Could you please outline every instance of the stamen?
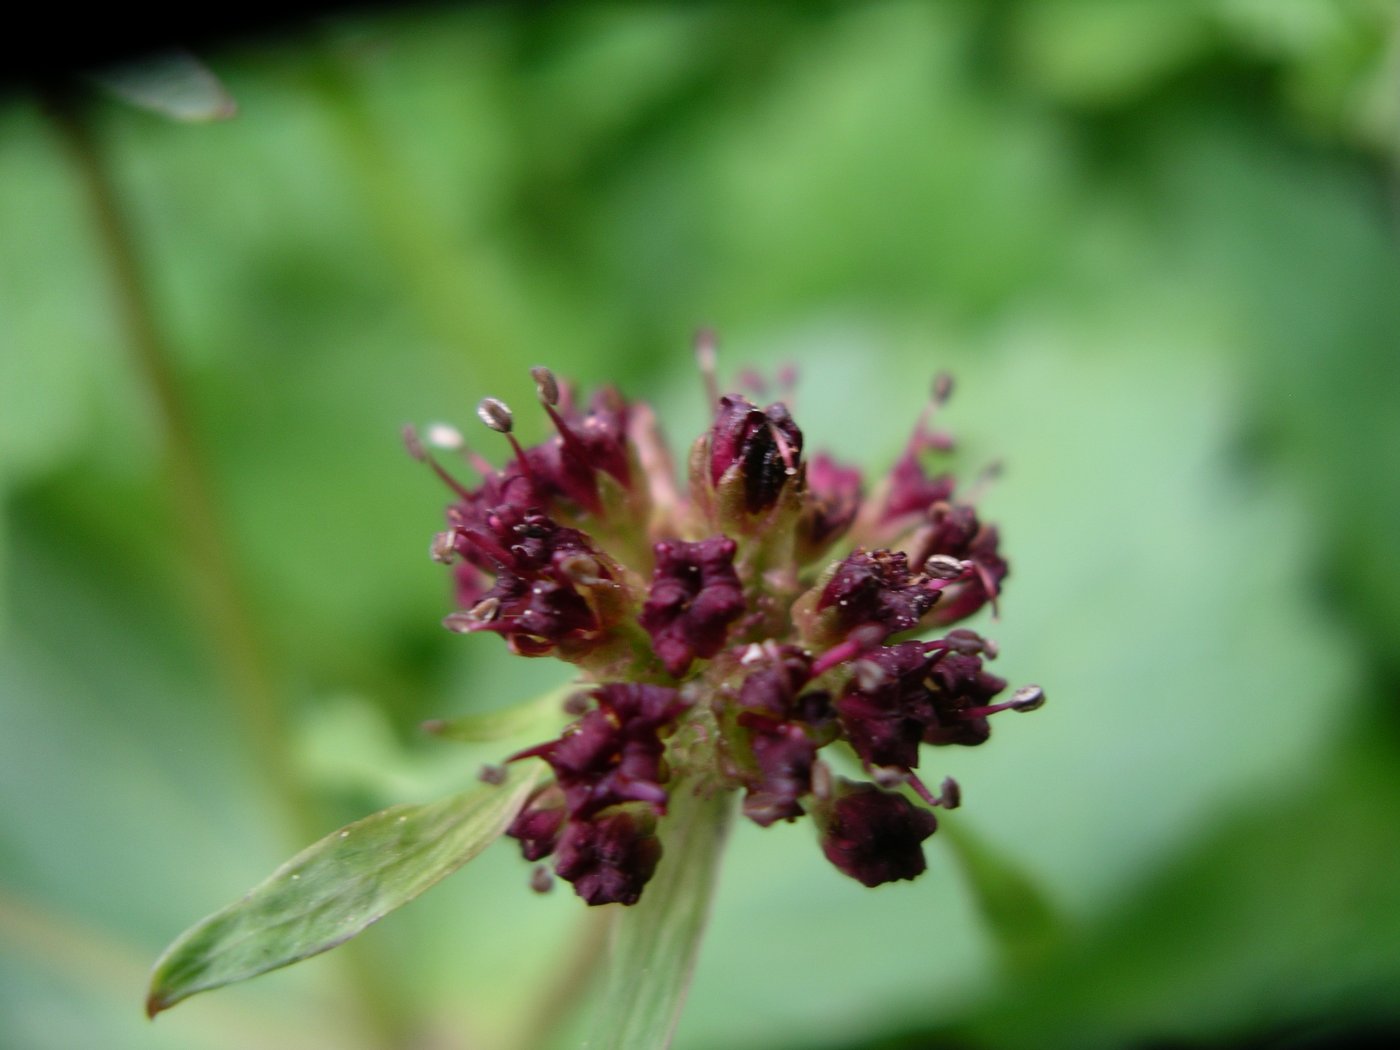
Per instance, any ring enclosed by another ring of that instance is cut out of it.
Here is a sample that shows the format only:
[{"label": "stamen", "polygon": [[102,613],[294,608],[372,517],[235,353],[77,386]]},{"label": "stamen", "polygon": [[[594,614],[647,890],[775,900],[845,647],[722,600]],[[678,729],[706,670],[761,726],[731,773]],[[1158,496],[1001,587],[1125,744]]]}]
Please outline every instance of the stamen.
[{"label": "stamen", "polygon": [[785,465],[785,473],[789,476],[796,474],[796,457],[792,448],[781,431],[774,422],[770,421],[768,425],[778,449],[779,454]]},{"label": "stamen", "polygon": [[979,562],[973,562],[974,569],[987,594],[993,618],[999,618],[998,593],[997,583],[988,570]]},{"label": "stamen", "polygon": [[972,568],[972,563],[948,555],[934,554],[924,563],[923,572],[936,580],[953,581],[966,576]]},{"label": "stamen", "polygon": [[846,640],[831,648],[816,660],[812,666],[811,673],[815,677],[871,648],[879,643],[884,634],[883,628],[876,624],[867,624],[852,631]]},{"label": "stamen", "polygon": [[972,631],[964,629],[951,630],[946,636],[924,643],[924,652],[943,651],[955,652],[964,655],[985,655],[990,659],[994,659],[997,652],[996,644]]},{"label": "stamen", "polygon": [[513,566],[516,562],[516,557],[492,537],[474,528],[461,530],[461,538],[492,559],[502,568]]},{"label": "stamen", "polygon": [[1012,701],[1017,711],[1026,712],[1038,709],[1044,705],[1046,699],[1043,689],[1039,686],[1032,683],[1017,689],[1013,696]]},{"label": "stamen", "polygon": [[1036,710],[1045,704],[1045,696],[1043,690],[1038,685],[1027,685],[1018,689],[1008,701],[988,706],[967,708],[958,713],[961,717],[970,718],[985,717],[1004,710],[1014,710],[1025,712]]},{"label": "stamen", "polygon": [[456,555],[456,535],[455,530],[448,530],[436,534],[430,545],[430,555],[432,560],[444,564],[452,564]]},{"label": "stamen", "polygon": [[874,766],[867,762],[862,765],[874,783],[881,788],[890,789],[896,788],[906,783],[911,783],[915,778],[912,772],[888,766]]},{"label": "stamen", "polygon": [[555,375],[549,368],[542,366],[531,367],[530,373],[536,384],[537,396],[543,405],[552,407],[558,405],[560,397],[559,387]]},{"label": "stamen", "polygon": [[914,455],[927,450],[951,451],[955,443],[951,435],[943,431],[930,429],[930,424],[951,396],[954,386],[952,378],[948,373],[940,372],[934,378],[929,401],[921,412],[906,449],[906,455]]},{"label": "stamen", "polygon": [[958,808],[961,803],[961,793],[960,784],[951,776],[947,776],[942,782],[940,788],[939,804],[944,808],[950,810]]},{"label": "stamen", "polygon": [[703,379],[710,408],[718,404],[720,398],[717,375],[717,342],[715,332],[709,328],[702,328],[696,332],[694,340],[694,351],[697,363]]},{"label": "stamen", "polygon": [[499,610],[501,604],[498,598],[488,597],[481,600],[468,611],[466,615],[471,618],[474,622],[481,623],[489,622],[495,618]]},{"label": "stamen", "polygon": [[591,469],[593,465],[590,458],[587,447],[556,409],[560,399],[560,391],[556,378],[550,369],[542,366],[537,366],[531,369],[531,376],[535,380],[537,397],[556,428],[565,447],[575,459]]},{"label": "stamen", "polygon": [[941,799],[933,795],[927,787],[916,774],[911,771],[907,774],[906,781],[910,786],[930,807],[938,807],[941,803]]},{"label": "stamen", "polygon": [[458,611],[447,615],[442,622],[443,627],[455,633],[468,633],[478,628],[478,622],[468,612]]},{"label": "stamen", "polygon": [[501,400],[487,396],[481,400],[477,407],[477,414],[481,421],[489,428],[499,433],[510,434],[513,428],[513,416],[508,406]]},{"label": "stamen", "polygon": [[435,423],[428,426],[426,435],[427,442],[438,449],[460,452],[465,449],[465,442],[462,435],[458,429],[448,424],[440,423]]},{"label": "stamen", "polygon": [[405,425],[402,434],[406,449],[411,457],[418,461],[427,463],[436,475],[460,497],[468,500],[473,494],[441,466],[433,456],[428,453],[417,433],[416,429],[411,425]]},{"label": "stamen", "polygon": [[1004,471],[1004,462],[999,459],[991,461],[982,468],[965,491],[960,497],[960,503],[975,504],[985,495],[987,491],[1002,475]]},{"label": "stamen", "polygon": [[496,398],[486,397],[479,402],[477,409],[478,416],[487,427],[506,436],[518,460],[522,475],[534,482],[535,476],[523,449],[513,434],[513,414],[504,402]]},{"label": "stamen", "polygon": [[531,890],[539,894],[549,893],[552,889],[554,884],[554,876],[547,865],[537,865],[532,871],[529,883]]}]

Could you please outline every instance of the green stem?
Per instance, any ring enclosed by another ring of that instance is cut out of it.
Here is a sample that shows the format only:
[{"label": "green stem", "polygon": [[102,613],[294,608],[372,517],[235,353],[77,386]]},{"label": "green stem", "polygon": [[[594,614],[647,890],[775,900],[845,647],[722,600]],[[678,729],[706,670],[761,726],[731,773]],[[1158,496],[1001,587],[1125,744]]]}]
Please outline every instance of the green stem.
[{"label": "green stem", "polygon": [[620,912],[613,924],[606,967],[607,985],[595,1013],[587,1046],[617,1050],[656,1050],[669,1045],[679,1021],[718,881],[720,863],[733,812],[733,795],[722,790],[710,795],[679,791],[673,796],[671,810],[664,820],[664,852],[655,878],[647,885],[638,904]]},{"label": "green stem", "polygon": [[583,915],[567,957],[552,979],[535,998],[535,1006],[523,1029],[523,1035],[512,1044],[526,1050],[542,1050],[560,1045],[560,1036],[588,995],[597,985],[599,959],[605,952],[617,909],[607,908],[589,908]]},{"label": "green stem", "polygon": [[[146,391],[162,434],[170,493],[187,571],[193,584],[196,619],[202,628],[241,724],[261,783],[266,785],[298,846],[322,835],[328,823],[297,771],[289,743],[293,737],[286,715],[287,701],[242,587],[231,542],[209,480],[211,475],[171,352],[158,323],[131,226],[105,153],[82,101],[69,91],[53,91],[44,100],[49,117],[67,152],[87,205],[131,364]],[[365,1014],[366,1025],[385,1046],[401,1045],[402,1027],[370,961],[358,946],[343,963],[354,1001]]]}]

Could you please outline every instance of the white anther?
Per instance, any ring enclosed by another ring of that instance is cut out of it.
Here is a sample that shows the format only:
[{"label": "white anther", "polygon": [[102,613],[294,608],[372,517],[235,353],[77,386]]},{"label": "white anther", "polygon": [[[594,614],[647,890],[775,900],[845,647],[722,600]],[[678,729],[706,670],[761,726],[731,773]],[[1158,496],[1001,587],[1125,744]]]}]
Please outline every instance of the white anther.
[{"label": "white anther", "polygon": [[1043,690],[1039,685],[1029,684],[1017,689],[1012,697],[1013,710],[1024,712],[1033,711],[1043,706],[1045,702],[1045,695]]},{"label": "white anther", "polygon": [[434,447],[448,451],[459,451],[463,449],[465,444],[462,434],[456,427],[442,423],[429,424],[426,433],[427,442]]}]

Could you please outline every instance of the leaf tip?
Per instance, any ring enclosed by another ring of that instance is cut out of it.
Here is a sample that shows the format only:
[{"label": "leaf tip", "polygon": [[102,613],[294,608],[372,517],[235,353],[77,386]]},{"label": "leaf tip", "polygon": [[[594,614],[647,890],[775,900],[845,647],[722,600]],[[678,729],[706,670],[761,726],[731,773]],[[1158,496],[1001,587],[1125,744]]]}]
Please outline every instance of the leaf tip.
[{"label": "leaf tip", "polygon": [[157,1015],[175,1005],[174,1001],[167,1000],[159,991],[152,990],[148,995],[145,1001],[145,1012],[148,1020],[154,1020]]}]

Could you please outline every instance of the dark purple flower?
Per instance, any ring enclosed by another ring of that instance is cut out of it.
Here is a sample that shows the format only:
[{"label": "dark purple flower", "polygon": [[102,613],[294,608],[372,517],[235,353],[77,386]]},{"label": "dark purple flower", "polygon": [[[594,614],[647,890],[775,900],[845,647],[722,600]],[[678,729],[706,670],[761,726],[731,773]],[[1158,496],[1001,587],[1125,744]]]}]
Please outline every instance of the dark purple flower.
[{"label": "dark purple flower", "polygon": [[[804,650],[794,645],[780,646],[773,645],[766,651],[756,649],[755,669],[746,676],[740,686],[737,699],[739,707],[779,721],[790,717],[798,693],[811,677],[812,659]],[[744,662],[749,663],[749,658],[745,657]]]},{"label": "dark purple flower", "polygon": [[734,541],[722,536],[698,542],[671,540],[655,544],[655,567],[648,596],[639,616],[640,624],[651,636],[655,653],[671,676],[681,677],[695,658],[709,659],[723,648],[730,625],[745,611],[743,590],[732,561],[737,547]]},{"label": "dark purple flower", "polygon": [[[961,792],[950,778],[936,795],[916,773],[922,745],[979,744],[989,737],[989,716],[1002,710],[1034,711],[1045,699],[1038,687],[1024,687],[1005,702],[993,702],[1007,684],[982,664],[996,656],[996,645],[965,628],[928,641],[897,641],[932,625],[952,625],[995,600],[1008,571],[995,527],[980,520],[973,505],[981,484],[957,490],[952,475],[929,470],[924,461],[953,448],[952,438],[930,424],[951,386],[943,376],[892,472],[865,497],[861,472],[823,453],[803,459],[803,435],[783,402],[762,409],[742,395],[720,396],[712,336],[701,336],[696,348],[715,415],[711,427],[691,446],[688,487],[681,489],[654,410],[604,389],[580,407],[572,391],[546,368],[532,369],[538,400],[556,432],[534,447],[520,445],[509,408],[491,397],[480,402],[477,415],[510,446],[500,469],[470,450],[452,427],[433,426],[424,442],[409,430],[407,446],[453,490],[446,526],[430,543],[431,557],[452,567],[460,607],[445,623],[461,633],[499,633],[517,654],[557,656],[575,665],[581,687],[563,709],[572,722],[555,738],[516,753],[510,761],[542,760],[550,776],[507,827],[528,860],[547,859],[589,904],[634,903],[656,866],[661,848],[655,832],[677,790],[743,791],[743,814],[762,826],[814,814],[825,853],[843,872],[870,886],[923,872],[922,842],[937,826],[933,814],[886,790],[898,784],[932,808],[957,806]],[[840,739],[854,751],[874,784],[834,783],[821,749]],[[463,458],[481,480],[462,484],[428,447]],[[545,887],[552,876],[542,865],[531,882]],[[764,382],[754,377],[748,387],[763,397]]]},{"label": "dark purple flower", "polygon": [[1009,571],[1007,563],[999,554],[999,537],[995,526],[982,525],[972,507],[964,504],[937,503],[928,510],[927,523],[915,533],[913,563],[922,566],[932,557],[943,557],[965,562],[970,568],[966,578],[945,588],[943,599],[930,618],[935,624],[951,624],[967,618],[989,601],[994,602]]},{"label": "dark purple flower", "polygon": [[885,636],[913,629],[938,600],[938,593],[929,588],[924,577],[911,573],[905,553],[881,549],[871,552],[858,549],[842,562],[824,589],[817,604],[818,610],[831,609],[842,632],[866,625],[878,625]]},{"label": "dark purple flower", "polygon": [[725,476],[733,469],[742,480],[745,507],[750,514],[757,513],[772,506],[789,477],[795,474],[799,464],[803,440],[801,433],[783,403],[775,403],[762,410],[742,396],[732,395],[719,398],[715,420],[710,433],[709,478],[711,484],[718,487]]},{"label": "dark purple flower", "polygon": [[821,842],[824,854],[838,870],[871,888],[892,881],[913,879],[927,870],[921,843],[936,831],[937,821],[933,813],[914,805],[904,796],[885,792],[869,784],[843,784],[845,791],[837,797],[826,816]]},{"label": "dark purple flower", "polygon": [[599,707],[584,713],[560,738],[519,753],[513,758],[541,757],[552,767],[571,818],[587,817],[603,809],[627,802],[644,802],[663,812],[667,799],[661,759],[665,748],[660,734],[670,726],[685,708],[676,690],[658,685],[614,682],[593,692]]},{"label": "dark purple flower", "polygon": [[928,676],[932,689],[932,703],[934,716],[923,735],[924,742],[939,745],[953,744],[973,746],[986,742],[990,735],[990,727],[987,720],[992,699],[1006,688],[1006,680],[983,669],[983,662],[980,656],[947,651],[933,664]]},{"label": "dark purple flower", "polygon": [[616,810],[587,820],[571,820],[565,829],[558,846],[555,864],[556,874],[574,885],[575,892],[590,905],[617,903],[628,905],[635,903],[654,872],[661,855],[661,845],[654,832],[655,819],[649,811]]},{"label": "dark purple flower", "polygon": [[793,820],[805,811],[797,800],[811,791],[811,778],[817,747],[800,725],[757,717],[746,718],[740,717],[750,732],[750,745],[758,773],[750,782],[743,806],[744,815],[765,827],[779,820]]},{"label": "dark purple flower", "polygon": [[855,671],[836,707],[846,737],[861,758],[874,765],[912,769],[918,765],[918,748],[934,718],[934,698],[926,682],[932,659],[926,654],[924,643],[910,642],[876,649],[865,653],[855,665]]},{"label": "dark purple flower", "polygon": [[542,405],[559,432],[554,439],[532,449],[526,455],[526,460],[539,486],[548,497],[564,497],[595,515],[602,510],[598,488],[600,471],[625,488],[630,487],[632,478],[628,444],[628,405],[614,389],[606,388],[595,395],[586,414],[573,408],[571,390],[557,383],[547,369],[535,369],[537,387]]},{"label": "dark purple flower", "polygon": [[[458,524],[443,539],[462,560],[456,571],[459,597],[471,603],[467,611],[448,617],[448,626],[461,632],[492,631],[506,637],[514,651],[527,655],[543,655],[566,643],[600,638],[606,628],[583,592],[615,586],[612,570],[584,532],[562,525],[546,515],[505,502],[493,510],[482,510],[473,521],[457,514]],[[488,572],[496,577],[490,588],[484,586]]]},{"label": "dark purple flower", "polygon": [[566,816],[562,795],[556,786],[551,785],[545,789],[535,794],[507,828],[506,834],[520,841],[522,854],[526,860],[535,861],[550,855],[557,847]]}]

